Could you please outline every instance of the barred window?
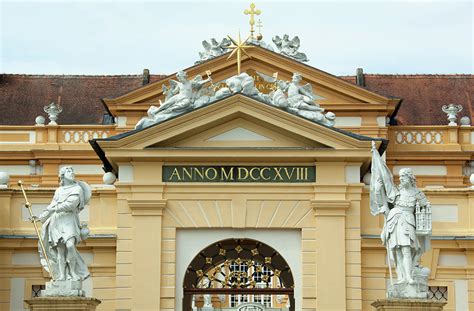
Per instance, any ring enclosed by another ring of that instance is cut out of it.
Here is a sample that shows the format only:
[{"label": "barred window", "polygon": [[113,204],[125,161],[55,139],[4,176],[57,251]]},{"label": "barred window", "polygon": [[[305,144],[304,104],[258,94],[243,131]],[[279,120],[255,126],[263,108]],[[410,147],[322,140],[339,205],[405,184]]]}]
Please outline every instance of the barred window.
[{"label": "barred window", "polygon": [[32,285],[31,292],[31,298],[40,297],[41,291],[45,289],[45,285],[44,284],[42,285]]},{"label": "barred window", "polygon": [[448,293],[447,286],[429,286],[428,296],[428,300],[429,299],[434,301],[447,302],[448,298]]}]

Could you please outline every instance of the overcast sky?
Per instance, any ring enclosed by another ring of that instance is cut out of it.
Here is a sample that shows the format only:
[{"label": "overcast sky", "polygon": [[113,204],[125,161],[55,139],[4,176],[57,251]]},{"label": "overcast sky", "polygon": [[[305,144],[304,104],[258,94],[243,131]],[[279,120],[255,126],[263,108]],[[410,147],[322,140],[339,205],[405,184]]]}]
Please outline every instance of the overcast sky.
[{"label": "overcast sky", "polygon": [[[248,17],[243,15],[243,10],[248,7],[251,1],[27,1],[1,1],[1,73],[56,74],[140,74],[144,68],[149,68],[152,74],[169,74],[191,66],[198,58],[198,52],[202,50],[201,41],[212,37],[221,38],[227,35],[236,36],[240,30],[243,37],[249,33]],[[262,33],[266,42],[270,43],[273,36],[287,33],[291,36],[298,35],[301,41],[301,51],[308,55],[310,65],[337,75],[354,74],[357,67],[363,67],[366,73],[398,73],[402,74],[423,73],[473,73],[474,54],[473,45],[473,1],[307,1],[303,2],[285,1],[254,1],[263,12],[259,17],[263,23]]]}]

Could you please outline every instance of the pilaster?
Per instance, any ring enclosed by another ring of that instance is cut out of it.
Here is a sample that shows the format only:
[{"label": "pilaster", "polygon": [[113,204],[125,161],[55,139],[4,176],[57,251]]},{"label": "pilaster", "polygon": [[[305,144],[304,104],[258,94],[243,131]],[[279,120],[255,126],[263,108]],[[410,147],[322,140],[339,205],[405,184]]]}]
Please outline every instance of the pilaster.
[{"label": "pilaster", "polygon": [[312,200],[311,203],[315,212],[317,236],[319,237],[317,245],[317,264],[318,270],[317,277],[317,310],[346,310],[346,254],[345,231],[345,220],[346,212],[350,205],[350,202],[346,200]]},{"label": "pilaster", "polygon": [[132,219],[132,241],[131,245],[132,267],[131,286],[132,284],[132,304],[134,308],[139,309],[160,310],[161,286],[161,262],[162,240],[162,219],[163,211],[166,206],[166,200],[160,199],[155,200],[145,199],[128,199],[128,205],[131,211]]}]

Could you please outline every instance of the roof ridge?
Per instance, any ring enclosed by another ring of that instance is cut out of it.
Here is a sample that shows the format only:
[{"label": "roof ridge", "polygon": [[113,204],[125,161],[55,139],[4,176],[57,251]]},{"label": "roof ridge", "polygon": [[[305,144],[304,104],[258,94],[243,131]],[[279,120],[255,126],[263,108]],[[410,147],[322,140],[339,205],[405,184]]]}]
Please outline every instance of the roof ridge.
[{"label": "roof ridge", "polygon": [[[474,74],[454,73],[456,74],[380,74],[368,73],[364,73],[365,78],[366,77],[374,76],[391,77],[396,77],[417,78],[443,78],[462,77],[467,77],[474,78]],[[345,77],[355,77],[355,75],[350,75],[348,76],[342,76]]]},{"label": "roof ridge", "polygon": [[[68,78],[74,78],[105,77],[109,77],[128,78],[132,78],[143,77],[143,75],[141,74],[129,74],[107,75],[90,75],[86,74],[82,75],[70,74],[72,75],[66,74],[28,74],[6,73],[1,73],[0,76],[9,76],[20,77],[43,78],[50,78],[54,77],[57,78],[61,77]],[[150,76],[165,76],[167,75],[161,74],[150,74]]]}]

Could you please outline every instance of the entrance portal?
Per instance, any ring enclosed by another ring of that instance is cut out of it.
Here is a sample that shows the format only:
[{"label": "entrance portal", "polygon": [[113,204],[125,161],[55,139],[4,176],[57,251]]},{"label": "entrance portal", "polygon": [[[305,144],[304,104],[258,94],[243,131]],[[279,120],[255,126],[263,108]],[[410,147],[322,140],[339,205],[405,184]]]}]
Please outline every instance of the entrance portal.
[{"label": "entrance portal", "polygon": [[215,243],[200,251],[188,266],[183,285],[183,310],[238,310],[295,310],[294,293],[294,282],[291,270],[284,258],[273,248],[259,241],[248,239],[227,239]]}]

